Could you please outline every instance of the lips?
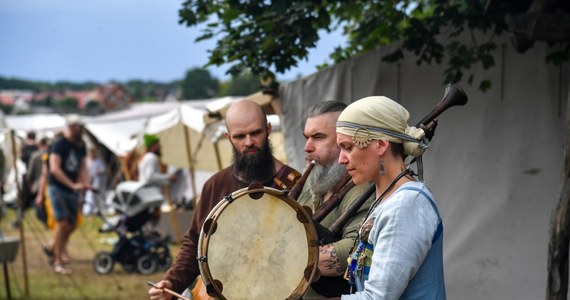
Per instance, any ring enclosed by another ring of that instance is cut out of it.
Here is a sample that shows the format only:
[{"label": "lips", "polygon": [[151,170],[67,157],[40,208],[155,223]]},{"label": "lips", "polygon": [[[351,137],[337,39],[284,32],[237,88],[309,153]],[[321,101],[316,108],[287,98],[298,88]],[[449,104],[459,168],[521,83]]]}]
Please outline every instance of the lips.
[{"label": "lips", "polygon": [[247,155],[252,155],[257,153],[261,150],[253,148],[251,149],[249,149],[244,152]]}]

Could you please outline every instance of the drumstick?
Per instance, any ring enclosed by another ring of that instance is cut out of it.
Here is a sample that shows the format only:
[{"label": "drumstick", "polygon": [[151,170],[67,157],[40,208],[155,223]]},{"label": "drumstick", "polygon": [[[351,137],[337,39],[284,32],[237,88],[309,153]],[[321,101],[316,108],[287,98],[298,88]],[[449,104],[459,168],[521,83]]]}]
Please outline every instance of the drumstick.
[{"label": "drumstick", "polygon": [[183,300],[190,300],[190,299],[183,296],[177,293],[170,289],[166,288],[161,288],[157,287],[155,283],[148,281],[147,283],[148,285],[158,289],[162,289],[163,290],[169,294]]}]

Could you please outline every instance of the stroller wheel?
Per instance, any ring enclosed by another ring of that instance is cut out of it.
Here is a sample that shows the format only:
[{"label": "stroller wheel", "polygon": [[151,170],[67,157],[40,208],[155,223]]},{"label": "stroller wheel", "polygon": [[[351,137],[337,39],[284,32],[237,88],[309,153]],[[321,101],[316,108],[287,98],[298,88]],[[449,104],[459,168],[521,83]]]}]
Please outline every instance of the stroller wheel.
[{"label": "stroller wheel", "polygon": [[156,258],[154,255],[146,254],[138,258],[136,266],[138,271],[142,274],[145,275],[149,275],[155,272],[157,268],[158,263]]},{"label": "stroller wheel", "polygon": [[109,273],[113,270],[114,260],[110,253],[108,252],[103,251],[97,253],[92,263],[94,269],[97,273],[102,274],[107,274]]}]

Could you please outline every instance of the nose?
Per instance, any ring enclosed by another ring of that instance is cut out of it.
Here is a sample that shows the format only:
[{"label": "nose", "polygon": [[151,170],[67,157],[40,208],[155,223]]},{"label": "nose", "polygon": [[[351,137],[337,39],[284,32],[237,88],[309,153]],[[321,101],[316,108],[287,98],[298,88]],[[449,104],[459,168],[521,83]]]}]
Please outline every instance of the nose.
[{"label": "nose", "polygon": [[311,153],[315,151],[314,146],[311,140],[309,139],[307,139],[304,149],[305,152],[307,153]]},{"label": "nose", "polygon": [[247,136],[246,134],[245,141],[245,145],[246,147],[250,147],[254,145],[255,143],[255,142],[252,136],[248,134]]},{"label": "nose", "polygon": [[340,151],[338,162],[340,164],[344,165],[348,164],[349,161],[347,155],[342,151]]}]

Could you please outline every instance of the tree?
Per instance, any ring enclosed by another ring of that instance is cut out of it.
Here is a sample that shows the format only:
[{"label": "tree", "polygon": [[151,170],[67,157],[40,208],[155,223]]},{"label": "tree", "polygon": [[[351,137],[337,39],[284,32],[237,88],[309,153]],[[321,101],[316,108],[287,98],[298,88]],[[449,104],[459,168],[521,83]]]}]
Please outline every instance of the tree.
[{"label": "tree", "polygon": [[220,96],[246,96],[257,92],[261,89],[260,82],[257,76],[248,71],[243,73],[236,77],[234,77],[228,82],[224,85],[220,85]]},{"label": "tree", "polygon": [[[190,26],[207,24],[198,40],[217,38],[217,46],[211,51],[209,65],[233,64],[228,71],[232,74],[238,74],[248,67],[254,74],[274,78],[274,72],[281,73],[296,65],[298,60],[307,58],[308,50],[316,45],[319,30],[330,31],[341,27],[348,40],[347,45],[339,47],[332,52],[331,57],[335,63],[383,45],[398,42],[399,47],[384,57],[385,62],[398,62],[406,55],[415,55],[417,64],[445,64],[444,82],[457,82],[465,78],[468,84],[477,83],[479,88],[484,91],[492,87],[488,78],[475,78],[468,70],[478,65],[488,70],[495,65],[495,52],[498,46],[492,39],[497,35],[509,33],[512,37],[512,46],[517,52],[524,53],[536,42],[547,42],[553,49],[545,58],[547,62],[557,64],[568,61],[570,57],[570,2],[561,0],[399,0],[312,1],[308,0],[270,1],[255,0],[246,2],[234,1],[196,1],[186,0],[179,11],[180,23]],[[546,299],[566,299],[568,290],[570,227],[570,120],[566,129],[567,135],[561,189],[551,218]],[[461,36],[470,36],[471,40],[463,41]],[[570,119],[570,97],[567,106]]]},{"label": "tree", "polygon": [[[454,1],[438,0],[405,0],[313,1],[309,0],[269,1],[198,1],[186,0],[179,11],[180,23],[190,26],[205,24],[202,35],[197,40],[217,38],[217,46],[211,51],[209,65],[232,64],[228,72],[236,75],[247,69],[260,76],[274,78],[276,73],[282,73],[295,66],[299,60],[307,58],[308,50],[316,45],[319,30],[331,30],[341,27],[348,38],[348,44],[333,51],[331,57],[335,63],[383,45],[401,41],[401,46],[383,59],[390,62],[400,61],[407,51],[417,56],[417,64],[432,63],[441,64],[446,52],[448,59],[444,82],[457,82],[463,78],[465,71],[477,65],[487,69],[495,66],[494,53],[498,46],[493,42],[493,37],[509,30],[514,36],[516,50],[526,51],[533,41],[540,40],[560,45],[546,59],[556,64],[568,60],[570,33],[569,5],[561,0],[512,0],[508,1],[492,0],[458,0]],[[489,79],[478,79],[480,89],[485,90],[491,87]],[[488,33],[489,38],[480,41],[475,38],[474,32]],[[465,43],[458,37],[466,31],[474,38]],[[469,83],[474,82],[473,73],[466,78]],[[437,37],[446,37],[446,45],[440,42]]]},{"label": "tree", "polygon": [[79,102],[77,98],[73,97],[66,97],[56,102],[57,107],[63,112],[75,112],[78,110],[78,106]]},{"label": "tree", "polygon": [[99,114],[104,112],[105,110],[99,101],[93,99],[89,99],[85,105],[84,110],[83,108],[84,113],[88,114],[89,115],[94,115]]},{"label": "tree", "polygon": [[182,86],[182,99],[203,99],[210,98],[216,95],[219,88],[219,84],[218,80],[214,78],[210,75],[209,71],[199,68],[194,68],[186,72],[184,79],[181,84]]}]

